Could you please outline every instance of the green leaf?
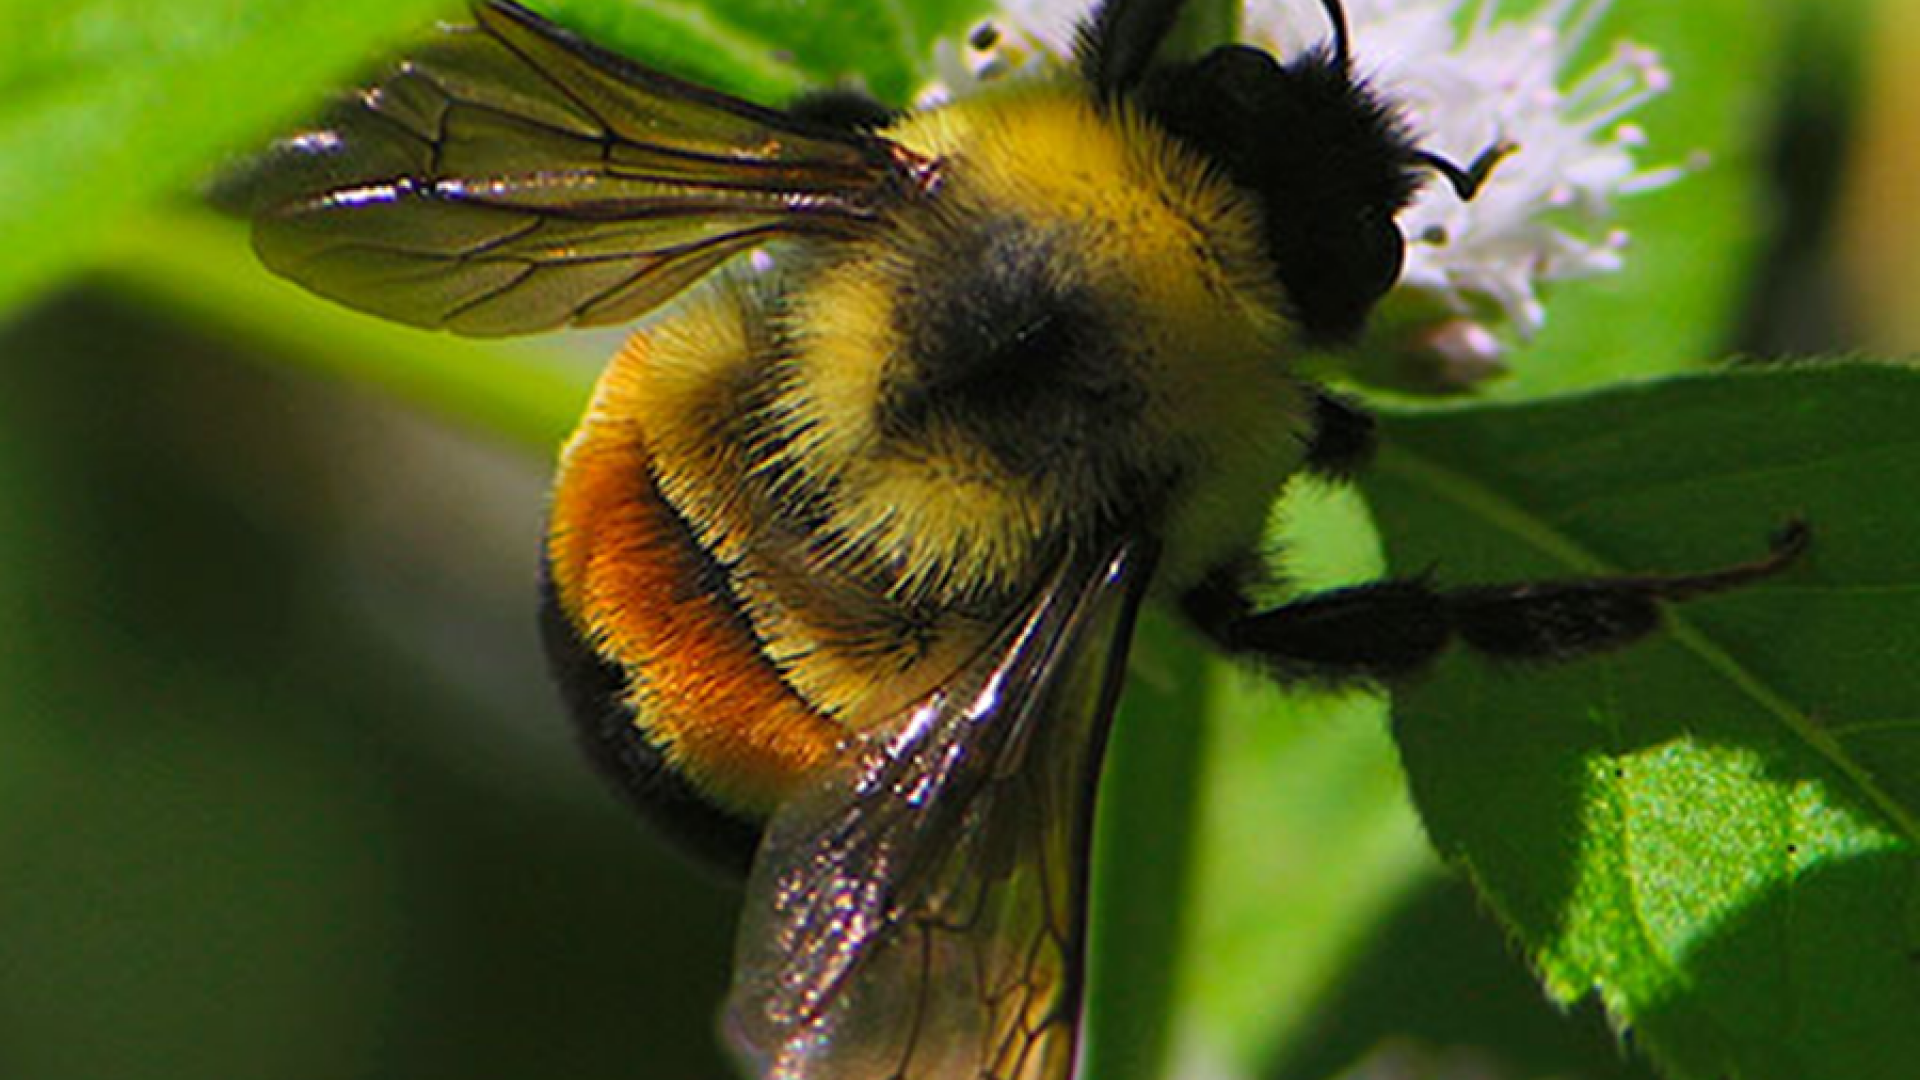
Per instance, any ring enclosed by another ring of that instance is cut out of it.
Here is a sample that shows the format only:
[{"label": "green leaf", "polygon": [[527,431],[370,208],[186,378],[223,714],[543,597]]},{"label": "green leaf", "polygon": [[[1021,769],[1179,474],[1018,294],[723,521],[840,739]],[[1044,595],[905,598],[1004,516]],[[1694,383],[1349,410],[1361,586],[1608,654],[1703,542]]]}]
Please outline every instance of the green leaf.
[{"label": "green leaf", "polygon": [[775,105],[810,87],[854,82],[892,104],[906,104],[931,71],[934,43],[943,36],[955,36],[988,7],[986,0],[837,0],[829,4],[805,4],[790,0],[649,0],[645,3],[611,3],[606,0],[557,0],[536,6],[594,40],[691,79]]},{"label": "green leaf", "polygon": [[130,223],[137,210],[159,198],[187,191],[219,157],[265,139],[276,126],[290,123],[316,100],[321,87],[339,84],[448,5],[441,0],[96,0],[61,4],[0,0],[0,235],[7,238],[7,257],[0,261],[0,314],[77,268]]},{"label": "green leaf", "polygon": [[1396,908],[1392,918],[1368,929],[1364,953],[1346,968],[1338,985],[1318,998],[1310,1039],[1296,1039],[1290,1053],[1257,1074],[1265,1080],[1327,1080],[1331,1077],[1424,1080],[1655,1080],[1648,1063],[1627,1056],[1597,1002],[1566,1010],[1544,997],[1532,972],[1516,959],[1509,938],[1463,879],[1438,877]]},{"label": "green leaf", "polygon": [[1920,1059],[1920,892],[1920,718],[1920,618],[1920,553],[1907,541],[1920,527],[1919,372],[1856,364],[1669,380],[1560,401],[1390,417],[1380,466],[1366,485],[1393,566],[1406,573],[1432,569],[1450,584],[1575,574],[1701,569],[1757,556],[1769,531],[1796,514],[1813,524],[1815,545],[1806,562],[1768,584],[1676,609],[1666,632],[1615,655],[1522,672],[1461,655],[1396,702],[1396,731],[1419,809],[1436,844],[1471,876],[1525,945],[1554,995],[1568,1000],[1596,990],[1622,1026],[1678,1077],[1904,1079]]}]

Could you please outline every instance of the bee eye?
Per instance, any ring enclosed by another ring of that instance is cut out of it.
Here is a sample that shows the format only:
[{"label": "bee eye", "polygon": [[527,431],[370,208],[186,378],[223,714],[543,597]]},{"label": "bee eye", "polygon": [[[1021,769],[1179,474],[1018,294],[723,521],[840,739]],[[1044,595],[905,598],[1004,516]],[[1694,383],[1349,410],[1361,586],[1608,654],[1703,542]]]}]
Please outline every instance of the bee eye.
[{"label": "bee eye", "polygon": [[1216,48],[1198,63],[1193,74],[1196,81],[1204,87],[1215,109],[1226,108],[1255,114],[1284,86],[1280,66],[1268,52],[1247,45],[1228,45]]},{"label": "bee eye", "polygon": [[1292,300],[1294,314],[1312,335],[1335,342],[1355,336],[1376,302],[1398,282],[1403,267],[1405,244],[1398,226],[1389,212],[1371,207],[1350,208],[1344,215],[1286,220],[1270,236],[1280,275]]},{"label": "bee eye", "polygon": [[1397,224],[1391,217],[1365,211],[1359,224],[1360,239],[1354,250],[1356,261],[1351,268],[1356,292],[1363,293],[1370,301],[1379,299],[1398,282],[1404,264],[1405,240]]}]

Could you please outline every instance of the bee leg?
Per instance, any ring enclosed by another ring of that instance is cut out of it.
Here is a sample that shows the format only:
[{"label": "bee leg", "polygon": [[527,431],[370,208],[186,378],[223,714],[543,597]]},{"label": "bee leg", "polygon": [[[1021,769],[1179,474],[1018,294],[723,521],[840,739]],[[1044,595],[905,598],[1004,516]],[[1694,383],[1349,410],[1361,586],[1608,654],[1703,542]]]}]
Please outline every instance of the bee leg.
[{"label": "bee leg", "polygon": [[1774,534],[1768,554],[1752,561],[1699,574],[1576,578],[1440,590],[1423,578],[1388,580],[1311,595],[1262,613],[1223,595],[1219,579],[1209,579],[1186,597],[1186,613],[1224,650],[1263,662],[1279,677],[1329,681],[1381,682],[1412,675],[1428,667],[1455,639],[1482,655],[1502,659],[1549,662],[1565,661],[1623,646],[1644,636],[1659,626],[1662,603],[1688,600],[1750,585],[1786,569],[1808,548],[1812,531],[1796,519]]},{"label": "bee leg", "polygon": [[1305,469],[1333,481],[1350,479],[1369,463],[1377,446],[1377,426],[1374,417],[1347,398],[1316,389],[1313,393],[1313,429],[1306,439]]}]

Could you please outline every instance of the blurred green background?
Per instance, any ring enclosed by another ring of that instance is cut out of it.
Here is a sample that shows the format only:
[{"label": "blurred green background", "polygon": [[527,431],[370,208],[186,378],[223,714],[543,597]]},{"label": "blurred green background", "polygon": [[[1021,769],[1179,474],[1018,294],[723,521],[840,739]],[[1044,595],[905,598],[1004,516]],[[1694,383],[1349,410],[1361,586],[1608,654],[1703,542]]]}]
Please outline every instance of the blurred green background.
[{"label": "blurred green background", "polygon": [[[330,315],[282,321],[302,300],[250,267],[241,230],[205,217],[176,190],[77,274],[61,274],[0,323],[0,1077],[27,1080],[577,1075],[704,1079],[726,1075],[711,1033],[724,982],[736,891],[656,845],[577,763],[533,635],[533,568],[556,418],[515,429],[447,421],[351,369],[390,339],[312,340],[352,324]],[[1768,169],[1769,213],[1739,319],[1716,352],[1762,358],[1853,349],[1907,356],[1920,340],[1920,80],[1920,4],[1890,0],[1810,16],[1777,81],[1758,91],[1747,114]],[[1295,980],[1304,1024],[1272,1067],[1275,1077],[1636,1077],[1597,1015],[1556,1015],[1461,886],[1420,870],[1331,979]],[[579,335],[504,351],[430,346],[455,362],[508,356],[498,393],[545,394],[538,416],[565,417],[618,336]],[[15,65],[0,88],[45,80]],[[155,249],[205,252],[189,262],[152,258]],[[15,153],[0,185],[32,167]]]}]

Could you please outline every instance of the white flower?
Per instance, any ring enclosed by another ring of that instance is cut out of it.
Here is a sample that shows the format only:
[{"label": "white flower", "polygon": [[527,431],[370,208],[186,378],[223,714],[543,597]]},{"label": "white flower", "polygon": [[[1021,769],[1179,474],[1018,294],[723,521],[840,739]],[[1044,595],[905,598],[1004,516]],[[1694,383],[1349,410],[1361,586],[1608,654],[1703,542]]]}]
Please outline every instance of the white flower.
[{"label": "white flower", "polygon": [[[1669,80],[1651,49],[1622,43],[1596,68],[1566,83],[1566,66],[1609,0],[1551,0],[1522,20],[1495,20],[1492,0],[1480,0],[1464,30],[1459,29],[1462,0],[1357,0],[1352,13],[1357,66],[1401,106],[1427,149],[1465,164],[1498,140],[1515,145],[1474,200],[1463,203],[1444,184],[1428,184],[1400,220],[1411,242],[1402,287],[1430,291],[1463,315],[1490,303],[1524,336],[1542,325],[1541,284],[1619,270],[1626,235],[1612,224],[1614,198],[1669,183],[1678,169],[1641,169],[1634,157],[1645,136],[1624,117],[1666,88]],[[1300,6],[1260,4],[1260,13]]]},{"label": "white flower", "polygon": [[[1642,103],[1665,90],[1669,79],[1651,49],[1622,43],[1597,67],[1570,79],[1567,66],[1610,0],[1547,0],[1521,17],[1496,17],[1495,0],[1346,0],[1356,71],[1402,108],[1425,149],[1465,165],[1498,141],[1514,145],[1472,202],[1462,202],[1445,183],[1429,182],[1399,220],[1410,242],[1400,291],[1388,301],[1396,307],[1452,314],[1432,321],[1424,346],[1497,367],[1499,347],[1487,327],[1507,326],[1524,338],[1543,325],[1542,287],[1549,283],[1614,271],[1621,267],[1626,235],[1613,224],[1614,199],[1663,185],[1684,171],[1677,168],[1644,169],[1635,159],[1644,134],[1625,118]],[[1062,62],[1071,52],[1074,24],[1086,12],[1086,0],[1004,0],[994,24],[999,42],[959,64],[951,51],[942,70],[953,93],[963,93],[970,82],[1037,62]],[[1317,0],[1249,0],[1242,38],[1284,60],[1329,36],[1326,14]]]},{"label": "white flower", "polygon": [[1057,57],[1064,58],[1071,54],[1076,27],[1092,5],[1076,0],[1003,0],[997,7],[1004,17],[1004,24],[1013,28]]},{"label": "white flower", "polygon": [[[1004,15],[981,23],[961,42],[943,39],[935,45],[935,81],[918,94],[915,105],[928,109],[956,97],[964,97],[982,84],[1037,67],[1063,64],[1072,52],[1072,22],[1068,22],[1058,39],[1035,32],[1039,23],[1028,21],[1034,13],[1022,13],[1023,8],[1066,6],[1044,3],[1010,3],[1001,5]],[[1050,26],[1053,20],[1040,20]]]}]

